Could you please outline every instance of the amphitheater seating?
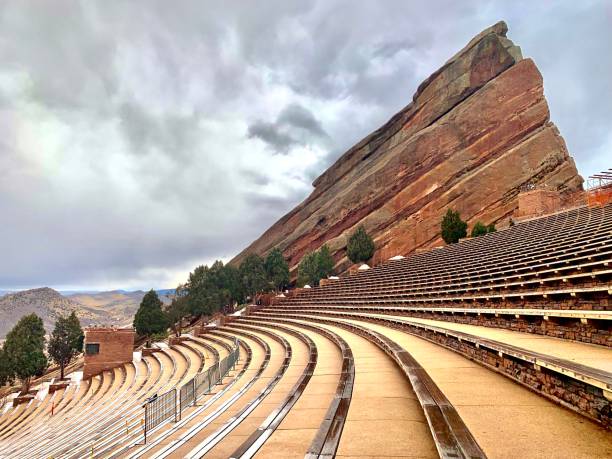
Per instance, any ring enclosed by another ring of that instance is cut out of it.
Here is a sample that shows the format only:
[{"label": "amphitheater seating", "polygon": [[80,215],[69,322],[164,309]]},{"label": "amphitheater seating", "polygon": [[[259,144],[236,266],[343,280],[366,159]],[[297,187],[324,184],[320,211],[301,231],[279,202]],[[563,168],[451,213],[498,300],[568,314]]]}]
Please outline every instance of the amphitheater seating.
[{"label": "amphitheater seating", "polygon": [[[609,457],[612,450],[610,407],[612,396],[611,280],[612,238],[612,205],[600,208],[579,208],[519,224],[499,232],[397,260],[277,300],[269,307],[250,306],[245,313],[228,317],[223,326],[209,326],[157,345],[158,351],[85,381],[76,380],[66,387],[0,414],[0,457],[241,458],[421,457],[470,458],[499,457]],[[176,395],[172,415],[144,432],[145,406],[149,406],[174,391]],[[219,374],[213,385],[182,399],[199,375]],[[220,367],[238,352],[239,359],[222,373]]]}]

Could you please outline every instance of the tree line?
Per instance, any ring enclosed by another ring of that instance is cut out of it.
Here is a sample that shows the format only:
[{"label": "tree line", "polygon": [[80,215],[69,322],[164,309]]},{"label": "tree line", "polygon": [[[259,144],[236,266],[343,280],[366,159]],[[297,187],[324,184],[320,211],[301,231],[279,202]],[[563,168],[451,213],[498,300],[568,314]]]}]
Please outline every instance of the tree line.
[{"label": "tree line", "polygon": [[289,286],[289,267],[280,250],[276,248],[268,253],[265,259],[256,254],[249,254],[238,267],[217,260],[211,266],[205,265],[198,266],[190,273],[186,283],[178,286],[171,304],[165,307],[153,289],[145,295],[134,318],[134,327],[139,335],[147,338],[148,344],[152,338],[164,337],[169,327],[179,336],[181,332],[181,325],[184,318],[208,316],[222,310],[228,305],[241,304],[261,293],[281,291]]},{"label": "tree line", "polygon": [[22,384],[22,392],[28,392],[32,378],[42,376],[52,361],[60,367],[60,379],[64,378],[65,369],[72,359],[82,351],[84,335],[78,318],[73,310],[71,314],[57,317],[53,331],[47,344],[42,318],[33,313],[22,317],[7,335],[4,343],[0,350],[0,386],[19,380]]},{"label": "tree line", "polygon": [[[151,339],[164,339],[169,328],[179,337],[184,319],[190,317],[210,316],[230,305],[241,304],[261,293],[278,292],[288,288],[290,284],[289,266],[279,248],[273,248],[264,259],[256,254],[248,254],[238,267],[226,264],[219,260],[210,265],[197,266],[190,274],[186,283],[178,286],[171,304],[165,307],[154,290],[149,291],[144,297],[134,318],[134,326],[139,336],[146,338],[149,346]],[[318,251],[305,253],[299,264],[297,282],[298,286],[310,285],[314,286],[319,285],[319,281],[333,274],[335,262],[327,245],[323,245]],[[347,246],[347,255],[354,263],[367,261],[374,255],[374,243],[363,227],[359,227],[350,237]]]}]

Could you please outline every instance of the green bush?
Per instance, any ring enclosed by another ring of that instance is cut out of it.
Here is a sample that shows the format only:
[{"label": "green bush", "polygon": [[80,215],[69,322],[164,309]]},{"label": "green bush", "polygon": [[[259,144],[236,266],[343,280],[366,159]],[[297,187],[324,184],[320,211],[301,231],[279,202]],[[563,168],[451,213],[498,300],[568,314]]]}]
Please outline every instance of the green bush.
[{"label": "green bush", "polygon": [[444,241],[448,244],[459,242],[459,239],[467,237],[467,224],[465,221],[461,220],[459,212],[454,211],[449,208],[441,223],[441,235]]},{"label": "green bush", "polygon": [[495,225],[492,223],[489,225],[484,225],[481,221],[477,221],[474,226],[471,233],[470,237],[474,238],[475,237],[481,236],[486,234],[491,233],[496,231]]},{"label": "green bush", "polygon": [[487,234],[488,230],[488,227],[481,222],[477,221],[474,226],[472,230],[471,235],[472,238]]},{"label": "green bush", "polygon": [[371,259],[374,254],[375,248],[373,240],[367,233],[363,226],[359,226],[355,232],[350,236],[347,245],[347,257],[354,263],[364,263]]}]

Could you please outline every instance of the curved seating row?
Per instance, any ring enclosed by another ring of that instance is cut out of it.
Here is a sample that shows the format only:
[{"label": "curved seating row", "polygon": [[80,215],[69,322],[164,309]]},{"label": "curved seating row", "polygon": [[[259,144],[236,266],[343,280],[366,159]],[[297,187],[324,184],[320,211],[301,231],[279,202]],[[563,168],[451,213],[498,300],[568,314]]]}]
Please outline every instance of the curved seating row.
[{"label": "curved seating row", "polygon": [[140,405],[146,397],[175,385],[191,377],[203,368],[206,348],[197,342],[182,344],[163,349],[136,362],[103,372],[89,380],[76,382],[47,396],[41,401],[34,400],[27,405],[21,405],[0,417],[0,453],[8,457],[40,456],[51,457],[78,457],[98,449],[105,450],[130,439],[128,432],[138,433],[142,416]]}]

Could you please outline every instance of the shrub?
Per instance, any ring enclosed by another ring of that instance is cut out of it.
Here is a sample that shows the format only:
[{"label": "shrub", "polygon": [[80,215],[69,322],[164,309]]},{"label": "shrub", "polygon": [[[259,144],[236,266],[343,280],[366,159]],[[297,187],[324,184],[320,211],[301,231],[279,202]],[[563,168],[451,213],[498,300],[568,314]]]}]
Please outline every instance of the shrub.
[{"label": "shrub", "polygon": [[481,221],[477,221],[472,230],[470,237],[474,238],[475,237],[481,236],[486,234],[495,232],[496,230],[495,225],[492,223],[488,225],[484,225]]},{"label": "shrub", "polygon": [[360,226],[349,238],[347,245],[347,257],[354,263],[366,262],[374,256],[375,246],[373,240],[367,233],[364,227]]},{"label": "shrub", "polygon": [[487,234],[488,230],[488,227],[481,222],[477,221],[474,226],[472,230],[471,235],[472,238]]},{"label": "shrub", "polygon": [[467,234],[467,224],[465,221],[461,220],[459,212],[454,211],[449,208],[441,223],[441,234],[444,241],[448,244],[458,242],[460,238],[465,238]]}]

